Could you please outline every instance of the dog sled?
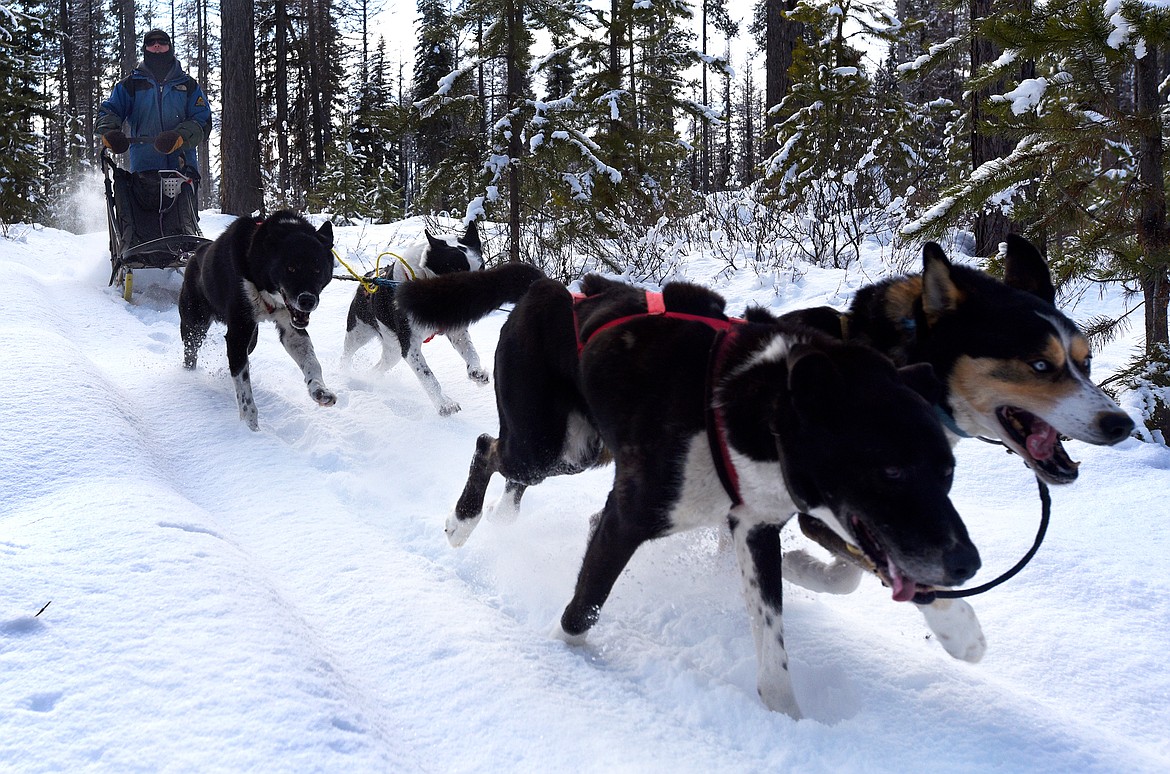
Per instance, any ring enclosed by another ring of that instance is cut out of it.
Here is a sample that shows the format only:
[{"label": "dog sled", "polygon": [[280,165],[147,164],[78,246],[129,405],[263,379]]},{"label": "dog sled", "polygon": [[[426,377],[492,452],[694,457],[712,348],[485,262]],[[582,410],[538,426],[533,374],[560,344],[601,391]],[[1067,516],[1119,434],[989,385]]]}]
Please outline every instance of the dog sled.
[{"label": "dog sled", "polygon": [[[133,289],[133,272],[137,269],[182,269],[196,249],[211,241],[204,237],[198,225],[197,197],[199,178],[198,172],[188,167],[178,170],[155,170],[133,173],[121,168],[108,149],[102,148],[101,163],[104,176],[110,252],[112,267],[109,286],[118,285],[126,302],[131,300]],[[152,142],[154,138],[133,138],[130,142]]]}]

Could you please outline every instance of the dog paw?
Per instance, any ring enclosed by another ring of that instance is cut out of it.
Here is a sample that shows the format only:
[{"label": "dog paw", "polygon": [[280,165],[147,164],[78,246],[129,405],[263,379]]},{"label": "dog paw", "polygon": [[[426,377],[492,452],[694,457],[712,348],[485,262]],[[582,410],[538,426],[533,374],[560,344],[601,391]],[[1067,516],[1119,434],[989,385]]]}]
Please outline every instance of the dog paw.
[{"label": "dog paw", "polygon": [[469,379],[477,383],[485,385],[489,383],[489,374],[481,368],[468,368],[468,375]]},{"label": "dog paw", "polygon": [[457,402],[448,399],[441,403],[438,408],[440,416],[449,416],[460,411],[461,407]]},{"label": "dog paw", "polygon": [[570,646],[577,647],[584,646],[587,642],[587,631],[576,635],[567,633],[559,621],[554,626],[550,634],[552,638],[560,640]]},{"label": "dog paw", "polygon": [[451,546],[457,548],[463,545],[480,520],[480,515],[471,518],[461,519],[453,512],[447,519],[445,526],[445,530],[447,538]]},{"label": "dog paw", "polygon": [[516,522],[519,516],[519,505],[514,498],[508,492],[504,492],[501,496],[488,511],[490,520],[497,523],[504,524],[511,524]]},{"label": "dog paw", "polygon": [[254,409],[250,412],[240,411],[240,419],[246,423],[250,430],[255,431],[259,431],[258,417],[257,413]]},{"label": "dog paw", "polygon": [[309,392],[312,399],[321,406],[331,406],[336,404],[337,398],[336,394],[321,385],[314,386],[310,385]]},{"label": "dog paw", "polygon": [[929,627],[948,654],[957,659],[972,663],[978,663],[986,652],[986,641],[975,612],[968,603],[960,599],[936,599],[932,604],[919,606]]},{"label": "dog paw", "polygon": [[761,678],[757,684],[757,691],[761,700],[768,709],[775,712],[781,712],[796,720],[800,720],[802,715],[793,692],[791,682],[785,673],[784,679],[773,681]]}]

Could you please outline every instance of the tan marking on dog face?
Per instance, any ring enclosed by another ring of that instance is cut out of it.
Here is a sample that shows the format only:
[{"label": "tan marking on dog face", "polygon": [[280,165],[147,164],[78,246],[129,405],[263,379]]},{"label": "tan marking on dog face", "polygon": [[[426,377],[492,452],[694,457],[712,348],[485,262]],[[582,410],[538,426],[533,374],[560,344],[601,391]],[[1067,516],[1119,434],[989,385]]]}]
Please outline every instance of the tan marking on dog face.
[{"label": "tan marking on dog face", "polygon": [[[995,426],[994,412],[997,407],[1007,405],[1024,409],[1039,416],[1050,416],[1059,404],[1077,393],[1082,388],[1067,374],[1064,349],[1058,340],[1052,339],[1042,352],[1031,358],[1013,359],[961,357],[956,363],[950,382],[951,391],[973,410],[984,417],[988,426]],[[1032,365],[1042,359],[1049,364],[1050,371],[1037,371]]]},{"label": "tan marking on dog face", "polygon": [[1079,367],[1083,367],[1085,363],[1089,361],[1092,355],[1091,350],[1087,341],[1083,336],[1078,335],[1073,337],[1070,343],[1070,349],[1069,353],[1074,364]]},{"label": "tan marking on dog face", "polygon": [[913,317],[915,303],[922,293],[922,276],[912,276],[904,279],[891,285],[888,290],[885,306],[885,310],[889,319],[896,320]]}]

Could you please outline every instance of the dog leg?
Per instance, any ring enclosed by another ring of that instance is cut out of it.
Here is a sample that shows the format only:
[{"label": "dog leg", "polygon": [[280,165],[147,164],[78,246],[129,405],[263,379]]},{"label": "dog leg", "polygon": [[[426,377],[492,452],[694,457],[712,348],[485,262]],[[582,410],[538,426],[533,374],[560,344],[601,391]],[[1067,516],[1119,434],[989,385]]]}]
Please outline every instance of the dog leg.
[{"label": "dog leg", "polygon": [[455,331],[449,331],[445,334],[454,348],[466,362],[468,378],[477,383],[484,384],[489,383],[489,376],[482,366],[467,329],[463,328]]},{"label": "dog leg", "polygon": [[792,686],[782,624],[782,567],[783,555],[780,538],[780,524],[742,524],[732,516],[729,520],[735,541],[745,596],[756,646],[758,667],[757,687],[760,698],[770,710],[783,712],[797,720],[801,715]]},{"label": "dog leg", "polygon": [[520,502],[527,485],[519,482],[509,480],[505,484],[505,488],[503,493],[492,508],[491,518],[495,521],[507,524],[514,523],[519,515]]},{"label": "dog leg", "polygon": [[[592,532],[579,574],[574,596],[565,609],[553,635],[572,645],[583,644],[587,632],[596,623],[601,609],[620,574],[638,547],[652,536],[641,524],[623,513],[619,501],[633,501],[637,495],[621,495],[616,484],[608,498],[597,526]],[[626,506],[627,513],[637,513]],[[637,490],[636,486],[625,488]]]},{"label": "dog leg", "polygon": [[200,300],[184,285],[180,292],[179,303],[181,337],[184,349],[184,367],[189,370],[193,370],[197,364],[198,353],[205,339],[211,323],[211,316]]},{"label": "dog leg", "polygon": [[422,353],[423,338],[412,331],[409,348],[405,358],[412,368],[427,394],[438,410],[441,416],[448,416],[461,410],[460,404],[443,394],[441,386],[426,361]]},{"label": "dog leg", "polygon": [[928,605],[918,606],[923,615],[928,626],[936,636],[943,648],[954,658],[976,664],[981,660],[986,650],[986,642],[980,624],[972,607],[962,599],[937,599]]},{"label": "dog leg", "polygon": [[841,595],[852,593],[858,587],[863,573],[861,568],[854,564],[839,558],[835,558],[827,563],[820,560],[801,548],[785,552],[783,560],[783,578],[797,585],[818,593],[829,593]]},{"label": "dog leg", "polygon": [[290,356],[301,369],[311,398],[321,406],[333,406],[336,402],[336,395],[327,388],[323,382],[321,366],[315,354],[311,340],[307,332],[297,329],[278,320],[277,325],[280,341]]},{"label": "dog leg", "polygon": [[259,430],[257,409],[255,405],[250,379],[250,373],[248,357],[250,343],[255,337],[258,327],[253,320],[243,323],[229,323],[225,337],[229,367],[234,382],[240,418],[254,431]]},{"label": "dog leg", "polygon": [[357,351],[368,342],[378,336],[378,331],[360,320],[355,322],[354,326],[348,329],[344,340],[341,358],[341,367],[347,370],[352,369],[354,357]]},{"label": "dog leg", "polygon": [[476,447],[470,467],[467,482],[452,514],[447,518],[445,529],[450,544],[454,547],[459,547],[464,544],[482,516],[484,499],[490,478],[499,469],[498,440],[487,434],[483,434],[477,440]]},{"label": "dog leg", "polygon": [[245,422],[252,431],[259,431],[258,414],[254,401],[250,380],[249,368],[246,364],[243,370],[233,376],[240,418]]},{"label": "dog leg", "polygon": [[384,373],[394,367],[403,357],[403,346],[398,336],[388,327],[378,321],[376,331],[380,341],[382,354],[380,361],[374,366],[377,370]]}]

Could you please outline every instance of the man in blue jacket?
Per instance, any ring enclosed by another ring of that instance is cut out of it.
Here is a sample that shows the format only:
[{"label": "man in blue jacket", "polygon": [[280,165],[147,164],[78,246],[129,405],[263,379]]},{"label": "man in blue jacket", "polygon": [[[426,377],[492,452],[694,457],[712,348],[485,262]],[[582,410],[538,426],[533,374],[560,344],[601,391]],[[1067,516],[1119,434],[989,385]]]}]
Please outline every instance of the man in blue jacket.
[{"label": "man in blue jacket", "polygon": [[[102,135],[102,143],[114,153],[129,152],[129,167],[132,172],[162,169],[183,169],[185,165],[198,173],[197,147],[210,129],[211,113],[206,97],[196,80],[185,73],[175,58],[168,33],[153,28],[143,38],[143,60],[130,75],[115,86],[109,98],[100,105],[94,131]],[[131,138],[152,138],[152,142],[131,142]]]}]

